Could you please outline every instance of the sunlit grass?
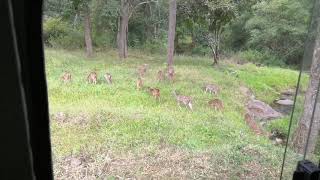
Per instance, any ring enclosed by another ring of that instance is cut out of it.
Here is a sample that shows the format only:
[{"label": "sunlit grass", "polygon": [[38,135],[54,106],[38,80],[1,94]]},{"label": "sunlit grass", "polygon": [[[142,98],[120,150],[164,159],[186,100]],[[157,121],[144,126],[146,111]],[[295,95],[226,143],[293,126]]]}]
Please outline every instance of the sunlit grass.
[{"label": "sunlit grass", "polygon": [[[255,136],[246,125],[243,118],[245,98],[239,91],[239,86],[246,86],[252,89],[257,98],[270,103],[278,96],[281,91],[295,87],[299,72],[287,69],[263,67],[257,67],[251,64],[240,66],[223,63],[216,67],[210,66],[211,60],[207,58],[180,56],[175,57],[175,70],[177,75],[174,83],[166,82],[158,83],[156,79],[157,71],[164,68],[166,60],[165,56],[156,55],[152,56],[137,52],[131,53],[128,59],[123,61],[119,60],[115,51],[97,53],[93,59],[84,58],[83,52],[77,51],[70,52],[62,50],[46,49],[46,66],[49,96],[50,112],[52,117],[51,130],[54,156],[59,158],[71,154],[76,154],[83,150],[94,151],[100,147],[120,151],[125,151],[149,146],[155,148],[162,143],[192,151],[209,151],[218,159],[227,158],[226,163],[232,166],[256,160],[270,168],[279,168],[282,158],[283,147],[274,145],[267,138]],[[161,91],[161,99],[159,103],[144,91],[138,91],[135,86],[137,75],[137,66],[146,63],[150,65],[144,81],[145,86],[158,87]],[[176,89],[182,94],[194,97],[194,111],[189,111],[185,108],[179,109],[172,93]],[[221,93],[214,96],[203,92],[201,88],[205,83],[215,83],[221,88]],[[214,98],[219,98],[224,102],[225,110],[221,112],[213,110],[207,106],[207,102]],[[98,71],[99,79],[97,85],[86,84],[86,76],[93,70]],[[60,82],[60,76],[65,71],[72,73],[72,83],[66,85]],[[251,147],[261,154],[257,160],[249,154],[244,154],[240,151],[246,147]],[[112,74],[114,83],[110,85],[106,84],[102,77],[107,72]],[[55,115],[61,112],[65,114],[67,121],[63,123],[55,120]],[[85,123],[76,123],[83,120]]]}]

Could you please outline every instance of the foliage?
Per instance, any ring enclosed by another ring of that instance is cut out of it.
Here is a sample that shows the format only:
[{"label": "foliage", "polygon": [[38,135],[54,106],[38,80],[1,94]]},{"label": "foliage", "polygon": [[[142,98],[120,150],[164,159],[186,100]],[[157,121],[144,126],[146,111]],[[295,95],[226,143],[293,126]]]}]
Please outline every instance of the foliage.
[{"label": "foliage", "polygon": [[60,18],[49,18],[44,21],[43,28],[43,35],[45,44],[48,46],[56,47],[61,48],[82,48],[83,46],[83,41],[82,43],[83,36],[80,30],[78,29],[74,29],[71,25],[64,21]]},{"label": "foliage", "polygon": [[293,0],[272,0],[270,1],[262,1],[253,6],[253,15],[247,22],[245,27],[250,34],[250,38],[248,42],[248,47],[260,50],[266,50],[286,60],[286,64],[298,64],[302,57],[309,19],[310,15],[309,8],[303,1]]},{"label": "foliage", "polygon": [[[188,54],[207,55],[212,54],[217,58],[222,53],[245,51],[244,55],[249,56],[246,51],[257,55],[260,63],[264,63],[268,65],[283,65],[283,62],[288,65],[297,65],[302,58],[312,2],[305,0],[236,0],[201,0],[197,1],[191,0],[179,0],[177,8],[176,47],[177,54]],[[120,10],[120,0],[93,0],[89,1],[77,0],[48,0],[45,4],[45,9],[44,13],[45,21],[55,18],[59,19],[59,23],[67,25],[67,29],[73,32],[66,36],[65,45],[63,45],[64,38],[60,38],[57,43],[64,47],[69,47],[72,41],[77,41],[78,47],[82,47],[83,41],[81,33],[83,33],[83,19],[81,11],[85,7],[89,8],[91,13],[93,43],[96,48],[112,48],[116,47],[116,43]],[[147,1],[135,0],[130,2],[130,17],[128,33],[128,43],[130,47],[139,48],[146,48],[153,52],[163,52],[167,38],[168,20],[168,2],[165,0],[149,0]],[[58,37],[52,31],[62,32],[61,27],[56,26],[51,26],[51,31],[47,33],[48,28],[44,27],[46,44],[51,45],[48,41],[48,33],[50,34],[51,42]],[[76,47],[74,44],[70,47]],[[55,27],[59,28],[54,31]]]},{"label": "foliage", "polygon": [[271,53],[267,51],[263,51],[261,52],[257,50],[250,50],[250,49],[248,50],[239,52],[238,54],[239,58],[243,61],[251,62],[259,65],[260,64],[283,67],[285,65],[284,60],[280,59],[280,57],[276,56]]}]

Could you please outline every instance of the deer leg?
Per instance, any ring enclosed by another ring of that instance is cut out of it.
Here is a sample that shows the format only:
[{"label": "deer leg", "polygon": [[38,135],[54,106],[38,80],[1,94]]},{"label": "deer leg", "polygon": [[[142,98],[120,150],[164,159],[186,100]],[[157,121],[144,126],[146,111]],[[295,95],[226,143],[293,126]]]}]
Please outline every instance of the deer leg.
[{"label": "deer leg", "polygon": [[192,105],[193,104],[189,102],[188,105],[189,109],[192,111],[193,110]]}]

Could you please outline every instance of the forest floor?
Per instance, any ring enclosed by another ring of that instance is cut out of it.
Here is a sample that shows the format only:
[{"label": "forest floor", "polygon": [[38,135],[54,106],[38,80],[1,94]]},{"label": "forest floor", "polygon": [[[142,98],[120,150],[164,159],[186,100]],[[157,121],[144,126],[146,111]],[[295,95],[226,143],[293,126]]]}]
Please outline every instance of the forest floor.
[{"label": "forest floor", "polygon": [[[120,179],[124,178],[143,179],[155,178],[160,179],[176,178],[181,179],[279,179],[281,165],[284,150],[284,146],[276,145],[266,136],[257,136],[247,125],[244,119],[245,107],[245,95],[239,91],[244,86],[252,90],[256,98],[270,104],[278,97],[280,92],[289,89],[295,88],[299,72],[293,70],[268,67],[258,67],[252,64],[237,65],[226,60],[215,67],[211,67],[211,59],[201,57],[175,56],[175,63],[176,78],[173,83],[166,81],[158,83],[156,77],[158,70],[165,68],[166,57],[159,55],[147,55],[140,52],[130,51],[129,59],[122,61],[118,60],[116,51],[98,52],[93,59],[86,59],[82,51],[71,51],[46,49],[46,65],[51,121],[51,138],[53,150],[54,169],[56,179]],[[149,67],[144,79],[145,86],[156,87],[161,90],[161,98],[158,102],[144,90],[136,91],[137,67],[146,63]],[[175,90],[193,98],[193,111],[183,108],[179,108],[172,93]],[[225,107],[223,111],[216,111],[208,107],[208,101],[214,98],[222,99]],[[218,85],[221,90],[219,94],[213,95],[203,92],[202,87],[210,83]],[[272,128],[287,129],[288,116],[268,125],[266,129]],[[86,84],[86,77],[94,69],[98,74],[98,85]],[[68,84],[62,84],[60,77],[66,70],[72,74],[72,82]],[[290,167],[286,168],[288,172],[292,169],[298,156],[289,150],[288,156]],[[112,85],[106,84],[102,76],[107,72],[111,73],[114,81]]]}]

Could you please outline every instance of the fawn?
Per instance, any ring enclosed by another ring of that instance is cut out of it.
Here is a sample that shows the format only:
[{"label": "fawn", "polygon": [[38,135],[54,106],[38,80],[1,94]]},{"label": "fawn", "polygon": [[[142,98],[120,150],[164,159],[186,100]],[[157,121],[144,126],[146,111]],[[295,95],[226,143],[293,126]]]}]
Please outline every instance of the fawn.
[{"label": "fawn", "polygon": [[63,72],[65,73],[61,76],[61,80],[65,83],[67,83],[71,82],[72,77],[70,73],[68,72]]},{"label": "fawn", "polygon": [[110,73],[106,73],[104,76],[105,79],[108,84],[112,84],[112,75]]},{"label": "fawn", "polygon": [[221,111],[224,109],[224,106],[222,101],[218,99],[212,99],[214,100],[210,100],[208,103],[210,107],[216,110]]},{"label": "fawn", "polygon": [[206,93],[216,94],[215,95],[220,91],[220,90],[218,86],[212,84],[208,84],[204,86],[203,89]]},{"label": "fawn", "polygon": [[152,88],[148,87],[148,90],[151,95],[157,100],[160,100],[160,89],[156,88]]},{"label": "fawn", "polygon": [[164,80],[164,74],[162,70],[159,70],[157,75],[157,79],[159,83],[160,82]]},{"label": "fawn", "polygon": [[93,84],[97,84],[97,73],[95,72],[91,72],[87,77],[87,82]]},{"label": "fawn", "polygon": [[188,96],[178,95],[176,91],[173,91],[173,95],[174,95],[179,106],[180,108],[182,104],[183,105],[191,110],[193,110],[192,103],[192,98]]},{"label": "fawn", "polygon": [[141,90],[143,86],[143,81],[141,77],[138,77],[136,84],[137,90]]}]

